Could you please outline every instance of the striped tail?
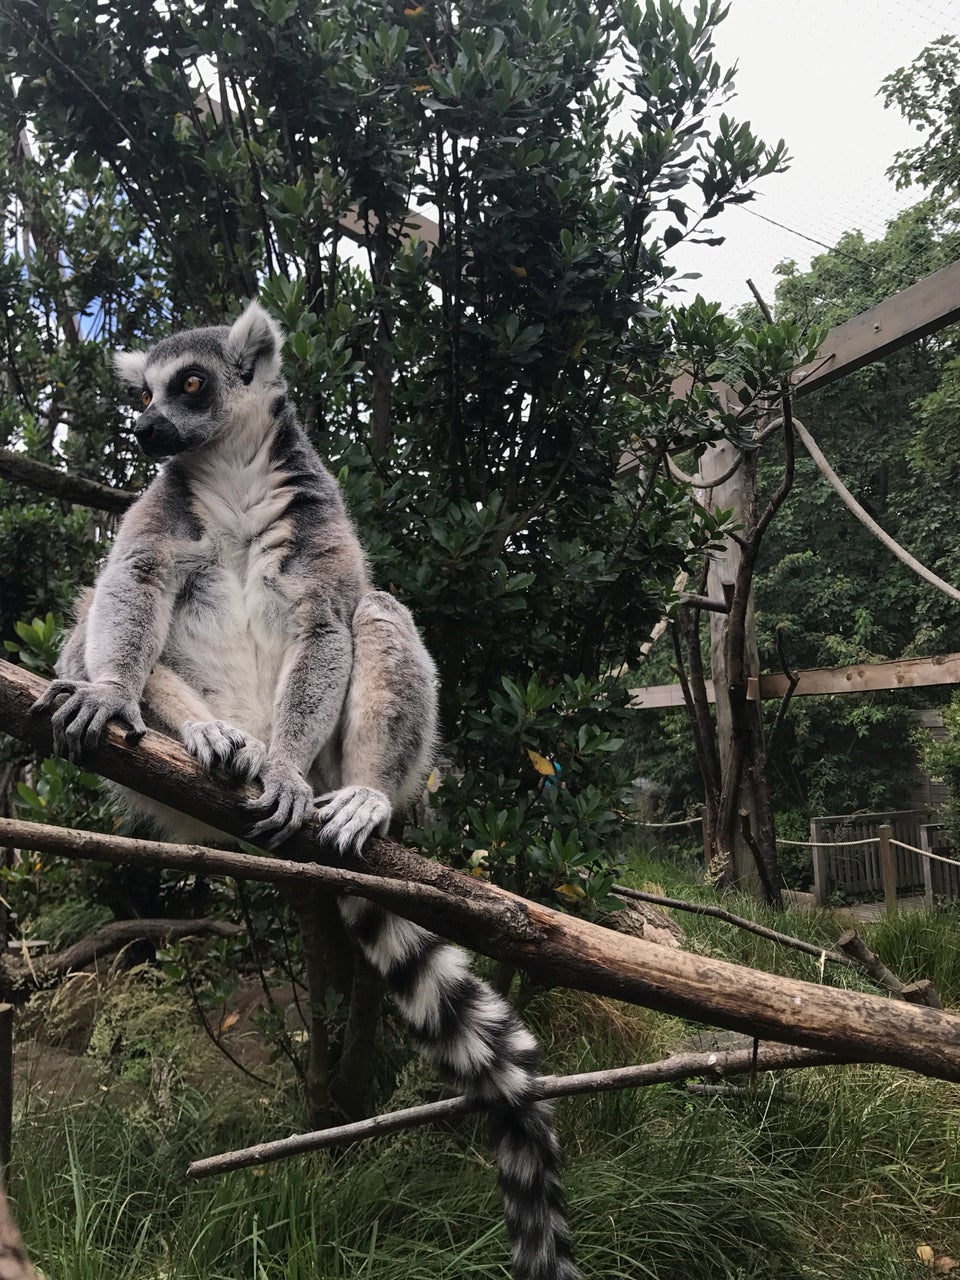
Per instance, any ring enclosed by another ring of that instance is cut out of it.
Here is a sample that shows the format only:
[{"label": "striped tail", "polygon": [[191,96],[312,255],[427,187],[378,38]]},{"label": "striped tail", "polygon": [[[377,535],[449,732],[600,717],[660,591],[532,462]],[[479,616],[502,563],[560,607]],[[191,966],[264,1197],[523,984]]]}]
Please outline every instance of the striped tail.
[{"label": "striped tail", "polygon": [[581,1274],[574,1263],[559,1174],[559,1152],[549,1103],[536,1098],[539,1057],[536,1041],[518,1018],[509,1003],[469,971],[465,953],[425,929],[363,900],[344,896],[339,902],[343,920],[372,965],[382,976],[422,1051],[447,1081],[488,1108],[516,1280],[580,1280]]}]

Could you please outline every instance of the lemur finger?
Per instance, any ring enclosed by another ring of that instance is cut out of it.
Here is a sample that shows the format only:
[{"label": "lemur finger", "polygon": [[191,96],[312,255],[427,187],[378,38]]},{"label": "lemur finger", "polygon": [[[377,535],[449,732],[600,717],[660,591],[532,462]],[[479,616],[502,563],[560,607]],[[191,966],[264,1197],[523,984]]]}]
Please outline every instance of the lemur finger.
[{"label": "lemur finger", "polygon": [[181,740],[186,748],[202,766],[208,769],[225,761],[231,752],[231,746],[220,722],[186,721],[180,731]]},{"label": "lemur finger", "polygon": [[51,726],[54,751],[60,755],[67,755],[68,748],[65,731],[80,704],[76,694],[73,694],[62,704],[56,709],[51,718]]},{"label": "lemur finger", "polygon": [[86,738],[88,729],[97,714],[97,708],[77,694],[66,703],[64,710],[75,703],[74,713],[64,727],[62,735],[68,757],[75,763],[79,762],[83,749],[87,744]]},{"label": "lemur finger", "polygon": [[240,801],[240,807],[252,814],[266,813],[276,806],[279,795],[279,788],[277,784],[268,784],[263,790],[260,796],[250,799],[244,799]]},{"label": "lemur finger", "polygon": [[389,821],[391,807],[386,796],[373,788],[356,787],[347,788],[322,798],[328,800],[318,813],[318,817],[324,824],[324,838],[335,845],[343,855],[352,847],[360,848],[374,831],[384,826]]},{"label": "lemur finger", "polygon": [[137,743],[147,734],[147,727],[144,722],[139,707],[135,704],[123,712],[123,718],[129,727],[125,735],[126,741],[130,743]]},{"label": "lemur finger", "polygon": [[66,695],[73,695],[76,691],[76,682],[62,679],[55,679],[49,683],[47,688],[44,692],[34,703],[30,709],[30,714],[38,714],[47,710],[54,704],[57,698]]},{"label": "lemur finger", "polygon": [[242,747],[231,756],[227,763],[228,770],[233,777],[241,781],[253,781],[263,773],[266,763],[267,750],[265,744],[255,739],[248,739]]},{"label": "lemur finger", "polygon": [[107,707],[98,708],[88,722],[83,735],[83,746],[89,748],[95,748],[106,725],[111,716],[111,709]]}]

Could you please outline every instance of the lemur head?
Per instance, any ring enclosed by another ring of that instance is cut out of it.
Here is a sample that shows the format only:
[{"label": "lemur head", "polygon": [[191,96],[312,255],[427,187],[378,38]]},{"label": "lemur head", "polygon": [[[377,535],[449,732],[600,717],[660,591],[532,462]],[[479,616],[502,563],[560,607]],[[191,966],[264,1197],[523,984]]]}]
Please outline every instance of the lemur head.
[{"label": "lemur head", "polygon": [[220,434],[235,417],[230,411],[251,393],[276,382],[279,375],[282,332],[270,315],[255,301],[250,303],[233,325],[188,330],[165,338],[147,352],[115,352],[114,363],[118,376],[140,392],[144,410],[133,429],[140,446],[149,457],[162,458],[197,448]]}]

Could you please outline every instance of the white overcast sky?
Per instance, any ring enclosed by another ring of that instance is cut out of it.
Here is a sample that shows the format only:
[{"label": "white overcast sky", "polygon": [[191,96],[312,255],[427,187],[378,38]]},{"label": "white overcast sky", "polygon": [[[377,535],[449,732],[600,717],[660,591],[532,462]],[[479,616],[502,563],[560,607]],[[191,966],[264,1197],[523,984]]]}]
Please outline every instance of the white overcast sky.
[{"label": "white overcast sky", "polygon": [[723,66],[738,63],[737,96],[725,109],[738,120],[749,120],[757,134],[771,143],[783,136],[794,159],[787,173],[764,179],[752,204],[727,211],[712,225],[728,238],[722,247],[677,246],[671,258],[682,270],[703,273],[690,287],[730,308],[748,300],[747,276],[772,300],[775,264],[789,257],[803,269],[822,249],[753,215],[754,211],[830,246],[847,230],[860,229],[871,239],[882,236],[887,220],[923,194],[917,187],[899,192],[884,174],[896,151],[915,144],[920,136],[877,96],[883,77],[911,61],[922,48],[940,35],[960,33],[960,0],[731,0],[729,15],[716,32],[716,55]]}]

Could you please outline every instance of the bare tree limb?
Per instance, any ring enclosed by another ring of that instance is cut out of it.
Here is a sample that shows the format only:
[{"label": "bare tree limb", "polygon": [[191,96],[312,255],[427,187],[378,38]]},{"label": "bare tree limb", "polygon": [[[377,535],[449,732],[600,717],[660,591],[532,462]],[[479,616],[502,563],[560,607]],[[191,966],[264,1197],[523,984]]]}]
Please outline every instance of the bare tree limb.
[{"label": "bare tree limb", "polygon": [[62,501],[118,514],[127,510],[137,497],[136,493],[114,488],[36,460],[14,450],[0,448],[0,477],[22,484]]},{"label": "bare tree limb", "polygon": [[659,906],[711,917],[780,944],[798,950],[814,957],[847,967],[856,967],[854,960],[838,952],[792,936],[770,928],[711,904],[688,901],[654,894],[615,884],[610,891],[617,896],[634,899]]},{"label": "bare tree limb", "polygon": [[783,633],[779,628],[776,634],[777,648],[782,670],[787,679],[788,683],[777,711],[775,719],[765,744],[765,759],[769,760],[773,744],[782,728],[794,690],[799,682],[799,673],[789,667],[783,645]]},{"label": "bare tree limb", "polygon": [[[834,1065],[847,1061],[834,1055],[770,1044],[755,1056],[754,1048],[719,1053],[679,1054],[657,1062],[565,1076],[543,1076],[538,1082],[538,1096],[547,1099],[655,1085],[703,1075],[722,1077],[746,1073]],[[201,1178],[268,1163],[292,1156],[457,1118],[483,1109],[484,1103],[462,1096],[403,1109],[344,1125],[269,1142],[197,1160],[188,1167],[188,1176]]]},{"label": "bare tree limb", "polygon": [[84,968],[102,956],[119,950],[130,942],[145,939],[160,943],[176,939],[204,934],[222,937],[236,937],[245,935],[245,927],[232,922],[214,918],[180,919],[154,918],[112,921],[54,955],[39,957],[32,962],[40,984],[58,981],[71,972]]},{"label": "bare tree limb", "polygon": [[[851,1059],[889,1063],[939,1078],[960,1081],[960,1017],[934,1009],[786,978],[633,938],[532,902],[415,854],[390,840],[370,839],[359,857],[346,859],[343,868],[317,868],[305,877],[340,877],[340,888],[377,900],[419,924],[483,954],[516,963],[541,982],[585,990],[760,1037],[803,1046]],[[99,747],[85,757],[84,765],[240,838],[249,820],[239,803],[254,790],[230,786],[205,772],[176,741],[150,731],[138,746],[128,742],[122,728],[109,726]],[[52,735],[48,718],[31,715],[30,709],[47,684],[33,673],[0,662],[0,727],[49,753]],[[285,844],[285,853],[307,861],[329,857],[321,824],[311,812],[299,833]],[[196,871],[209,872],[219,856],[209,850],[191,863]]]}]

